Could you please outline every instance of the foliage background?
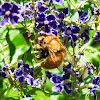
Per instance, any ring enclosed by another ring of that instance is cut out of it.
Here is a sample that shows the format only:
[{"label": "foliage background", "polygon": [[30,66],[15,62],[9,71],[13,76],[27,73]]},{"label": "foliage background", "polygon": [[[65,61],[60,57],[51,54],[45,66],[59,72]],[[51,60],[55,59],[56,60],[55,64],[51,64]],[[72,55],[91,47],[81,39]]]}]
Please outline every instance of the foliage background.
[{"label": "foliage background", "polygon": [[[38,69],[37,72],[39,75],[35,77],[41,77],[45,71],[43,68],[42,70],[37,66],[39,66],[41,62],[37,61],[36,60],[35,58],[37,54],[31,53],[35,51],[34,44],[32,45],[30,41],[25,39],[23,35],[23,34],[26,30],[24,26],[20,23],[14,28],[10,25],[12,24],[1,27],[0,28],[0,43],[2,44],[0,47],[0,67],[2,67],[2,64],[4,60],[7,62],[12,64],[13,65],[17,62],[22,59],[24,63],[26,63],[33,67],[37,67]],[[23,100],[61,100],[76,100],[74,99],[76,95],[74,92],[73,92],[71,96],[66,95],[66,94],[63,90],[60,94],[52,92],[51,88],[55,85],[51,83],[49,79],[47,79],[47,81],[45,85],[42,87],[45,87],[45,91],[42,89],[29,86],[27,88],[30,90],[24,89],[24,90],[26,94],[32,95],[32,97],[20,99]],[[82,60],[80,64],[83,64],[85,60],[86,61],[93,63],[97,68],[98,71],[100,60],[100,43],[94,43],[93,39],[92,38],[94,35],[96,31],[94,30],[90,30],[90,40],[89,42],[85,44],[86,49],[84,53],[84,56],[82,56]],[[18,90],[15,90],[11,88],[13,87],[9,87],[9,81],[6,79],[0,78],[0,100],[18,100]],[[65,0],[65,4],[62,6],[56,5],[57,9],[59,9],[63,8],[67,6],[71,11],[70,13],[72,14],[71,21],[79,20],[78,19],[78,15],[77,13],[73,13],[74,6],[80,5],[85,7],[81,8],[83,7],[79,7],[86,12],[90,12],[88,11],[91,10],[91,6],[90,5],[95,1],[89,0],[85,1],[85,5],[81,4],[82,2],[83,4],[83,0],[82,1],[72,0]],[[84,89],[79,93],[78,97],[80,98],[77,100],[92,100],[93,98],[94,97],[90,95],[90,90],[86,89]],[[12,0],[12,2],[17,2],[15,3],[23,4],[30,0]],[[33,22],[25,20],[25,23],[26,27],[30,25]],[[37,35],[33,31],[31,40],[33,41]],[[70,52],[72,51],[72,46],[71,48],[69,43],[67,46],[67,47]],[[56,69],[52,70],[49,71],[58,73],[58,70]],[[98,100],[100,99],[100,95],[99,97],[100,91],[98,91],[97,94]],[[100,4],[97,0],[96,2],[99,7]],[[76,47],[76,52],[77,50],[77,45]],[[100,31],[99,25],[98,28]],[[1,92],[4,91],[4,93]],[[61,41],[63,41],[62,39]],[[98,54],[99,52],[99,56]],[[91,77],[90,75],[89,77]]]}]

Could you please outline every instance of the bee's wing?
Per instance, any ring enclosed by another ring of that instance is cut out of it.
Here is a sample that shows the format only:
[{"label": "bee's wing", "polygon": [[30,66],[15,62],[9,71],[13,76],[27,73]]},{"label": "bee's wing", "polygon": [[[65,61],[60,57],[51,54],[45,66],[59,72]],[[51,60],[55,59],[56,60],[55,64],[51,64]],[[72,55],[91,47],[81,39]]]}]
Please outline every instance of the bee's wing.
[{"label": "bee's wing", "polygon": [[54,62],[55,63],[57,61],[55,52],[50,48],[49,48],[48,52],[49,50],[49,54],[51,58]]}]

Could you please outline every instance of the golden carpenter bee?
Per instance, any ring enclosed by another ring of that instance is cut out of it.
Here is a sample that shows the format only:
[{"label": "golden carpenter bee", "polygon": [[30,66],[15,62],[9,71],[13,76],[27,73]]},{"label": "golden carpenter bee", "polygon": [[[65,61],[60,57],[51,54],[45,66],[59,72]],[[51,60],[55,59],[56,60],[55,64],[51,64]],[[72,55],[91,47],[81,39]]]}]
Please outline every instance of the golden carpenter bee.
[{"label": "golden carpenter bee", "polygon": [[45,68],[46,69],[51,69],[58,68],[61,64],[64,59],[64,58],[66,54],[66,50],[65,46],[61,43],[59,39],[56,35],[52,34],[48,35],[44,34],[40,36],[35,39],[35,45],[36,43],[35,48],[38,49],[40,52],[41,53],[37,56],[37,60],[41,60],[42,58],[46,58],[44,62],[41,63],[41,67]]}]

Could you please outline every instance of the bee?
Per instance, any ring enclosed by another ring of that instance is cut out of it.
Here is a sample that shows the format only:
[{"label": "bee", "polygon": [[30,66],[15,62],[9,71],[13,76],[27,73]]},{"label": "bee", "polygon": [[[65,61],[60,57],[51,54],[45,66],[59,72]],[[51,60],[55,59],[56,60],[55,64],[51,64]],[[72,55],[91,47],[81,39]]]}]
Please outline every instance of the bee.
[{"label": "bee", "polygon": [[64,59],[65,55],[66,55],[66,51],[65,46],[61,43],[59,39],[56,35],[52,34],[48,35],[44,34],[42,35],[35,40],[35,42],[36,46],[35,44],[36,50],[37,48],[40,52],[41,53],[37,56],[37,60],[41,60],[42,58],[46,58],[44,62],[41,63],[41,67],[45,68],[46,69],[51,69],[58,68],[61,64]]},{"label": "bee", "polygon": [[28,31],[27,30],[24,34],[22,31],[22,33],[26,41],[30,39],[32,37],[32,33],[31,33]]}]

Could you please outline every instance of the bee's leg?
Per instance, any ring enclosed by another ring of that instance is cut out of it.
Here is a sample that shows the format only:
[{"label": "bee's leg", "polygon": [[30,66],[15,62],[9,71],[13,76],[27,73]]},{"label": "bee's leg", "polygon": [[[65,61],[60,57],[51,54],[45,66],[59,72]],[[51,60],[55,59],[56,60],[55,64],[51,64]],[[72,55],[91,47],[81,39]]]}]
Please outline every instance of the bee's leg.
[{"label": "bee's leg", "polygon": [[40,48],[41,50],[41,46],[38,44],[36,44],[35,47],[38,52],[39,50]]}]

